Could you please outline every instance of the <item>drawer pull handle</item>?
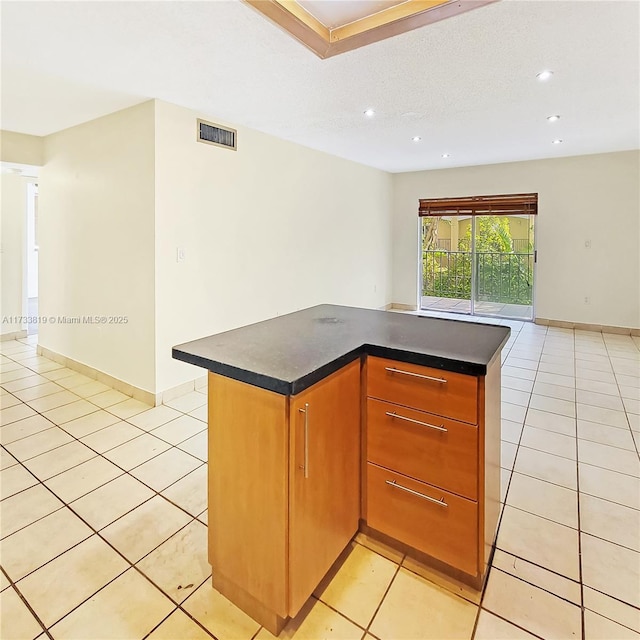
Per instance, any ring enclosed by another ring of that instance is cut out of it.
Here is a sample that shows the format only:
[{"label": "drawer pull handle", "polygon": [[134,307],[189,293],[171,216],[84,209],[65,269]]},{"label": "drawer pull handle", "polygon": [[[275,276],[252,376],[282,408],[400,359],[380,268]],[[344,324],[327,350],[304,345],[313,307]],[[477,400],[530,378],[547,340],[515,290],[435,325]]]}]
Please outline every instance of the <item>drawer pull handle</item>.
[{"label": "drawer pull handle", "polygon": [[404,491],[438,505],[447,508],[448,504],[442,499],[438,500],[426,495],[403,486],[399,484],[394,480],[386,480],[385,482],[390,486]]},{"label": "drawer pull handle", "polygon": [[434,377],[416,373],[402,370],[391,367],[385,367],[385,370],[392,373],[397,373],[409,376],[436,382],[443,384],[447,383],[447,380],[443,378]]},{"label": "drawer pull handle", "polygon": [[299,412],[304,414],[304,461],[303,465],[304,477],[305,479],[309,478],[309,441],[308,443],[309,435],[309,403],[305,403],[304,408],[300,408]]},{"label": "drawer pull handle", "polygon": [[448,432],[448,429],[442,425],[438,426],[400,415],[394,412],[386,412],[386,415],[392,418],[396,418],[405,421],[422,426],[443,432]]}]

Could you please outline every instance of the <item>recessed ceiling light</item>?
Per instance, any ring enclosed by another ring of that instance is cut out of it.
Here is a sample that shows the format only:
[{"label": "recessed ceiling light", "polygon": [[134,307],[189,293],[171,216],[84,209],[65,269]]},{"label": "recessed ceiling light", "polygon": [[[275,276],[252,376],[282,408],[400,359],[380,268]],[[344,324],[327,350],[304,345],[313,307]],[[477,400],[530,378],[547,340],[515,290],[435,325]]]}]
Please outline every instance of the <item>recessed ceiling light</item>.
[{"label": "recessed ceiling light", "polygon": [[560,144],[564,141],[561,139],[556,139],[552,141],[552,144]]},{"label": "recessed ceiling light", "polygon": [[419,136],[415,136],[410,139],[414,142],[419,142],[421,141],[421,137]]},{"label": "recessed ceiling light", "polygon": [[546,81],[550,79],[553,75],[553,71],[549,70],[544,70],[536,75],[536,78],[540,81]]},{"label": "recessed ceiling light", "polygon": [[442,158],[449,158],[450,156],[450,154],[448,153],[443,153],[442,156]]},{"label": "recessed ceiling light", "polygon": [[547,120],[550,122],[555,122],[559,120],[561,116],[557,115],[551,115],[547,117]]},{"label": "recessed ceiling light", "polygon": [[371,108],[369,108],[364,111],[364,115],[368,117],[372,117],[375,115],[375,111]]}]

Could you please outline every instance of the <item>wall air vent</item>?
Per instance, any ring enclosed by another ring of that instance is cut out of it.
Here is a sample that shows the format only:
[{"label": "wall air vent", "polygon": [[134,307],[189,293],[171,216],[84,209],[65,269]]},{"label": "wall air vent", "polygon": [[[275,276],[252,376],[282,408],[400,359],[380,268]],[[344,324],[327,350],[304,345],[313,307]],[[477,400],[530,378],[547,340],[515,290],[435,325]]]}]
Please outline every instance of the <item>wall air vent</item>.
[{"label": "wall air vent", "polygon": [[197,121],[197,141],[233,150],[237,150],[237,131],[233,129],[224,128],[212,123],[199,119]]}]

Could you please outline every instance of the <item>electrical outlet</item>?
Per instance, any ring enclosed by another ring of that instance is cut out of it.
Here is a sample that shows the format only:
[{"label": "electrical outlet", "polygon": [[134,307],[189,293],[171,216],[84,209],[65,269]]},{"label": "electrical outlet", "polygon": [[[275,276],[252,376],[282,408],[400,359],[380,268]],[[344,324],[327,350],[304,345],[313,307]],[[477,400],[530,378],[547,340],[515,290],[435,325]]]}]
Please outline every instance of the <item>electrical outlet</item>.
[{"label": "electrical outlet", "polygon": [[586,304],[590,304],[590,298],[589,296],[585,296],[584,299],[584,303]]},{"label": "electrical outlet", "polygon": [[186,252],[184,248],[176,248],[176,260],[178,263],[183,262],[186,260]]}]

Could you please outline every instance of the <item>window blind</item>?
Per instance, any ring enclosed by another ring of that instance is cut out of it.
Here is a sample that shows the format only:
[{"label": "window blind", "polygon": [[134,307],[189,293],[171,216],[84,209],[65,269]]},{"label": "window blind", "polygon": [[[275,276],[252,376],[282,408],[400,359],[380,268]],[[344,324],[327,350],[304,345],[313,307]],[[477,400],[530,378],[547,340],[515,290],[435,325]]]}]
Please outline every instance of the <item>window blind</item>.
[{"label": "window blind", "polygon": [[419,217],[431,216],[456,215],[536,215],[538,208],[538,193],[533,193],[523,194],[491,195],[454,198],[420,199],[418,213]]}]

